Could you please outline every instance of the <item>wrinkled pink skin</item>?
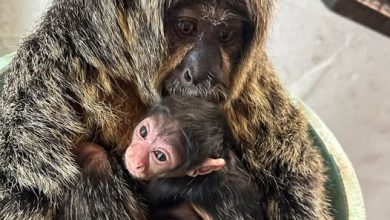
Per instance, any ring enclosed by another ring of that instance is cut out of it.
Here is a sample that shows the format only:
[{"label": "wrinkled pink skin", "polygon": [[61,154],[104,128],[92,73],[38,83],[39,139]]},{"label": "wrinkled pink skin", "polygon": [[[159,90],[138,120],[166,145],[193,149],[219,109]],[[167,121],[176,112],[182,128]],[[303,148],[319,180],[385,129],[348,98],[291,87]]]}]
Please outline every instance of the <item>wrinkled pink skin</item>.
[{"label": "wrinkled pink skin", "polygon": [[[125,153],[124,159],[126,167],[130,174],[139,179],[147,180],[156,177],[176,168],[180,164],[179,149],[180,146],[173,146],[172,141],[177,137],[168,137],[168,135],[157,135],[161,132],[158,126],[160,121],[158,116],[151,116],[140,122],[136,127],[133,133],[132,141]],[[159,161],[156,156],[155,152],[160,152],[164,154],[166,159],[165,161]],[[141,136],[141,127],[146,126],[147,134],[146,138]],[[176,129],[174,125],[172,129]],[[168,134],[173,135],[178,133]]]}]

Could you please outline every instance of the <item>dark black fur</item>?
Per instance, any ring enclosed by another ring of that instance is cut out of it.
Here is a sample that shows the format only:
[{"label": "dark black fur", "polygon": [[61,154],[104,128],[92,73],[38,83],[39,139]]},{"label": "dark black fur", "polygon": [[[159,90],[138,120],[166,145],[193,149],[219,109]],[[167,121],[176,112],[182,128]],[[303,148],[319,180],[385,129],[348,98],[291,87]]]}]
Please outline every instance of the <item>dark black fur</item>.
[{"label": "dark black fur", "polygon": [[261,195],[253,179],[249,173],[243,169],[243,166],[234,151],[236,150],[224,115],[218,110],[216,106],[204,100],[193,98],[186,98],[170,97],[162,100],[162,102],[152,109],[151,114],[164,113],[171,120],[177,121],[182,131],[183,141],[182,145],[185,152],[184,158],[184,163],[172,172],[179,173],[184,173],[198,166],[209,157],[225,159],[226,165],[222,170],[213,172],[210,174],[194,177],[184,176],[183,177],[159,178],[153,179],[146,187],[146,197],[150,206],[153,220],[162,218],[153,216],[158,210],[168,208],[184,202],[191,202],[205,211],[215,220],[236,219],[257,220],[262,219],[260,205]]},{"label": "dark black fur", "polygon": [[181,134],[179,138],[184,152],[184,162],[175,171],[175,173],[180,173],[185,172],[199,165],[210,156],[217,157],[226,157],[225,145],[230,142],[224,139],[227,137],[228,127],[226,120],[222,112],[217,110],[217,106],[210,102],[198,98],[192,97],[172,96],[164,98],[149,110],[148,116],[158,114],[164,114],[166,117],[162,125],[175,121],[179,123]]},{"label": "dark black fur", "polygon": [[151,205],[152,220],[153,214],[157,209],[162,209],[188,201],[192,202],[199,207],[203,209],[216,220],[235,219],[254,219],[259,220],[263,219],[260,201],[261,195],[249,174],[243,170],[241,165],[234,163],[238,160],[232,154],[232,158],[227,158],[227,167],[223,170],[214,172],[208,175],[193,177],[163,178],[151,181],[147,188],[147,197]]}]

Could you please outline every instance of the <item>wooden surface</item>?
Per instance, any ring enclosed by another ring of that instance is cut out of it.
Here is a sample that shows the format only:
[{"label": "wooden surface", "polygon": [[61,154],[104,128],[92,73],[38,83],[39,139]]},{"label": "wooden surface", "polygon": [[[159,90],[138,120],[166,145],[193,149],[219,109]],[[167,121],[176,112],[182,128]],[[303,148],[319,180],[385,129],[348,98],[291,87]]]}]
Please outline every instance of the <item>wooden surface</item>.
[{"label": "wooden surface", "polygon": [[322,0],[330,9],[342,15],[360,23],[364,25],[385,35],[390,37],[390,0]]}]

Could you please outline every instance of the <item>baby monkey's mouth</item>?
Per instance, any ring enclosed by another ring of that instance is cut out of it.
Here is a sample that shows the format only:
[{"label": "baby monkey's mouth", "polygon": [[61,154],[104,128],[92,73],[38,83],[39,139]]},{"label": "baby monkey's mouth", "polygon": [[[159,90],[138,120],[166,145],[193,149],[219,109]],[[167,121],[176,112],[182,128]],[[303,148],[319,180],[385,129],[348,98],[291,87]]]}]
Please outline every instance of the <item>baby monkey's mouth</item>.
[{"label": "baby monkey's mouth", "polygon": [[165,82],[162,87],[161,94],[164,97],[175,95],[194,97],[200,98],[214,103],[221,103],[227,99],[227,90],[225,86],[220,83],[214,83],[210,80],[207,80],[201,83],[197,84],[186,85],[182,83],[178,80],[172,82]]}]

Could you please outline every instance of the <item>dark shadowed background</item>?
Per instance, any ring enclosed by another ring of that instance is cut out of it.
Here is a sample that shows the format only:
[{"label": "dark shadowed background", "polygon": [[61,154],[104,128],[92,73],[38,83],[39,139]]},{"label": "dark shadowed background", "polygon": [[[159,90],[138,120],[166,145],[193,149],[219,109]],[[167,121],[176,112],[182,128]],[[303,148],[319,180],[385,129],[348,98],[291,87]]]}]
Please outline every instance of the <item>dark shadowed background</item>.
[{"label": "dark shadowed background", "polygon": [[[390,219],[390,95],[390,38],[380,34],[330,11],[320,0],[279,0],[279,4],[270,36],[269,47],[269,54],[274,63],[277,70],[288,88],[311,106],[330,128],[341,143],[354,166],[361,184],[367,210],[368,219],[383,220]],[[31,31],[50,0],[0,0],[0,56],[15,51],[20,40]]]}]

